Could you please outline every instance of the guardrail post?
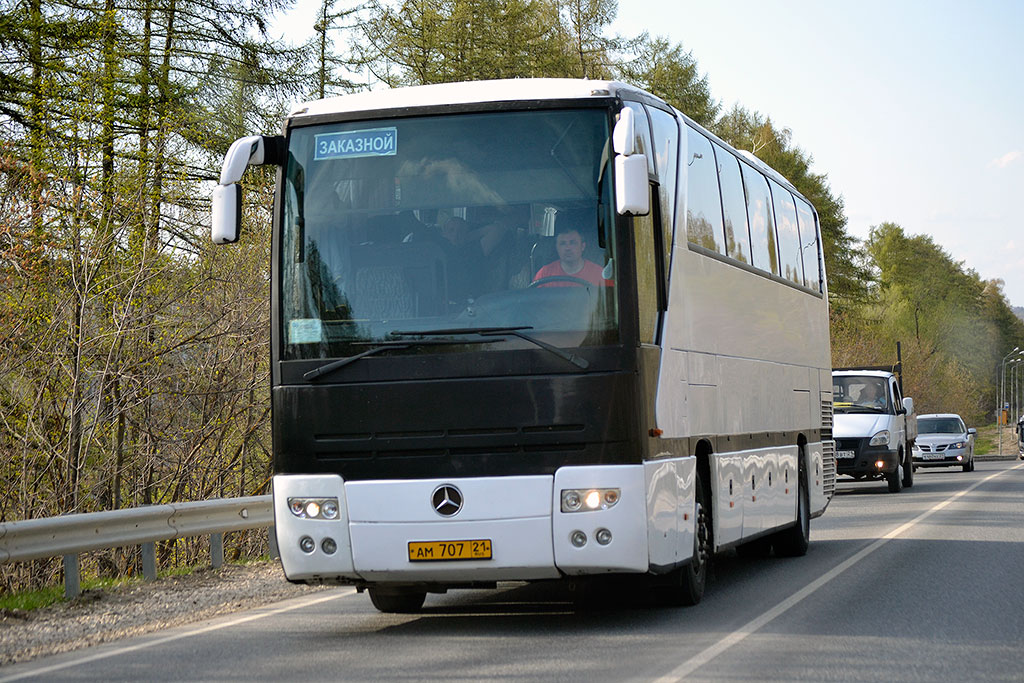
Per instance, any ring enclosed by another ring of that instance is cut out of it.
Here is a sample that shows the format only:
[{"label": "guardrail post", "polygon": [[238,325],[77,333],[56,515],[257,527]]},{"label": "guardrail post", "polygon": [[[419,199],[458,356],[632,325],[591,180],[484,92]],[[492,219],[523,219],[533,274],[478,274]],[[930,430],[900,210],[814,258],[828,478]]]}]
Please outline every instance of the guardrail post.
[{"label": "guardrail post", "polygon": [[271,525],[268,529],[268,534],[269,556],[271,560],[279,559],[280,555],[276,534],[276,527]]},{"label": "guardrail post", "polygon": [[65,589],[65,599],[72,599],[80,595],[81,591],[80,582],[80,568],[78,554],[68,554],[63,556],[64,577]]},{"label": "guardrail post", "polygon": [[141,543],[141,549],[143,565],[143,576],[146,581],[155,581],[157,578],[157,568],[155,546],[154,542]]},{"label": "guardrail post", "polygon": [[217,569],[221,568],[224,563],[224,556],[223,533],[212,533],[210,536],[210,544],[211,564],[212,568]]}]

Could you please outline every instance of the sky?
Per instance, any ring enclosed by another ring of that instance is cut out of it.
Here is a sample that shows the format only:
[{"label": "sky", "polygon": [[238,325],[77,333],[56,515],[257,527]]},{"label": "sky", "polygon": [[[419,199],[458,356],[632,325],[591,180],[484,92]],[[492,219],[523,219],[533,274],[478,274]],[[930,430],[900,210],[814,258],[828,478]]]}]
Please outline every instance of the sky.
[{"label": "sky", "polygon": [[[726,110],[736,104],[770,117],[775,125],[792,130],[792,142],[813,157],[812,171],[827,175],[833,194],[843,197],[850,235],[864,240],[872,226],[895,221],[910,235],[928,235],[954,259],[986,279],[1002,279],[1007,298],[1013,306],[1024,306],[1024,40],[1024,1],[864,0],[842,2],[829,0],[622,0],[612,31],[631,38],[645,31],[665,38],[691,52],[713,95]],[[318,0],[301,0],[288,18],[309,26],[309,10],[319,5]]]}]

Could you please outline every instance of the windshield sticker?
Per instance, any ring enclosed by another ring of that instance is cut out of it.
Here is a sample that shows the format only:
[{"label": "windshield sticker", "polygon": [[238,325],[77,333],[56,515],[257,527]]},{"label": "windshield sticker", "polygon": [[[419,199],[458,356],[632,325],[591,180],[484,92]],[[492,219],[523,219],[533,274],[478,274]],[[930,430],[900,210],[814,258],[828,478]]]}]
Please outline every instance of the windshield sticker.
[{"label": "windshield sticker", "polygon": [[323,341],[323,327],[321,319],[292,319],[289,323],[288,343],[295,344],[319,343]]},{"label": "windshield sticker", "polygon": [[383,128],[320,134],[315,136],[315,143],[314,160],[342,159],[364,157],[397,155],[397,127]]}]

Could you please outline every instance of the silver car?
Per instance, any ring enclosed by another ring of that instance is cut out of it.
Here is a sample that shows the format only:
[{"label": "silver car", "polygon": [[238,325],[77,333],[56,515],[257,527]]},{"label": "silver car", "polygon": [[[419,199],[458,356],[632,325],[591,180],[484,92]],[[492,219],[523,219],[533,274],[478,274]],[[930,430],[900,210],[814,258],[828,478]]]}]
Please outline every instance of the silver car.
[{"label": "silver car", "polygon": [[918,435],[912,451],[913,467],[938,467],[961,466],[966,473],[974,470],[974,440],[976,429],[966,427],[961,417],[956,414],[929,414],[917,416]]}]

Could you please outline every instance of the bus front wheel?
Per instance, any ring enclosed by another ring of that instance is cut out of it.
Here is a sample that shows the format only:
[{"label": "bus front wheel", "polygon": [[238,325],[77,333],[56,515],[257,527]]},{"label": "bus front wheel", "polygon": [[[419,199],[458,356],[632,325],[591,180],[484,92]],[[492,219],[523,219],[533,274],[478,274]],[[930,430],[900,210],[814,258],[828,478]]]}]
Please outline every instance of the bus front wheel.
[{"label": "bus front wheel", "polygon": [[371,601],[375,608],[382,612],[389,613],[414,613],[420,611],[425,599],[426,592],[404,591],[399,591],[370,587],[368,591]]},{"label": "bus front wheel", "polygon": [[668,598],[669,603],[678,606],[692,606],[700,602],[704,593],[712,551],[711,528],[712,523],[710,509],[707,504],[708,498],[701,475],[698,470],[695,477],[695,491],[694,514],[695,518],[693,554],[690,562],[673,573],[671,586]]}]

